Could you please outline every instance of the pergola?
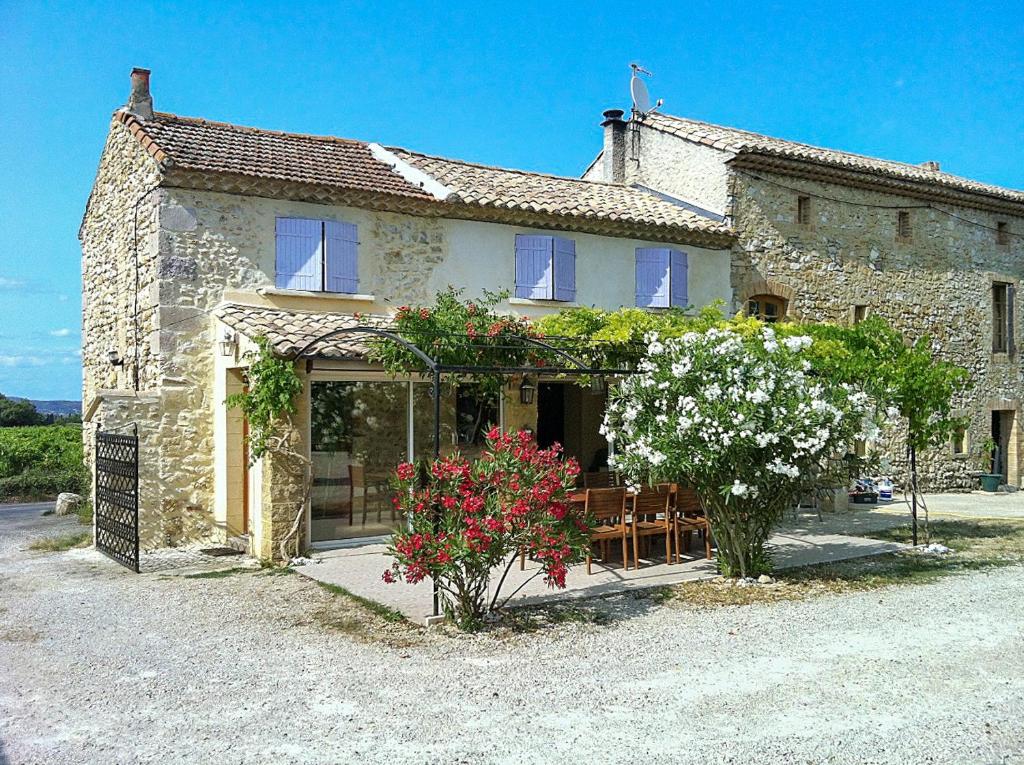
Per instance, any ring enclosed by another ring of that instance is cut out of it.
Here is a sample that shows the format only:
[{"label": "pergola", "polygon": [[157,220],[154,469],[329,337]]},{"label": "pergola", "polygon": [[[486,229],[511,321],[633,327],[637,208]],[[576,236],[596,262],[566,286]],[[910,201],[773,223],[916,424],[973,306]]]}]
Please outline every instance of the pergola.
[{"label": "pergola", "polygon": [[[316,356],[316,346],[338,337],[351,336],[363,336],[394,343],[407,351],[422,363],[422,369],[411,369],[407,371],[429,373],[432,384],[433,424],[433,454],[435,459],[441,455],[441,384],[445,375],[494,375],[502,377],[513,376],[541,375],[568,377],[617,377],[634,374],[638,371],[630,366],[606,367],[589,364],[582,358],[597,345],[592,340],[585,344],[576,339],[563,337],[546,337],[541,339],[524,335],[505,336],[499,340],[461,333],[415,332],[404,333],[365,324],[328,331],[308,342],[293,355],[293,361],[310,360]],[[425,351],[412,335],[433,340],[452,340],[462,343],[467,347],[519,355],[525,351],[534,351],[542,362],[523,365],[477,364],[457,364],[447,363]],[[440,613],[439,590],[435,582],[433,590],[434,616]],[[639,347],[637,343],[624,342],[611,344],[618,348]],[[552,364],[546,363],[546,358],[552,359]]]}]

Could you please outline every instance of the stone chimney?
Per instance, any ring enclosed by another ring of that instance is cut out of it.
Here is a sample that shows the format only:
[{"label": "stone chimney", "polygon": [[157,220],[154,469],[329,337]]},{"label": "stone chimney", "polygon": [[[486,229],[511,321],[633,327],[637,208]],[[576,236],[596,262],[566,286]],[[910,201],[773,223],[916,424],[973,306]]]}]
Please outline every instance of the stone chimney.
[{"label": "stone chimney", "polygon": [[601,125],[604,129],[604,140],[602,161],[604,180],[621,183],[625,181],[626,130],[627,124],[623,119],[624,112],[620,109],[610,109],[603,112],[604,120]]},{"label": "stone chimney", "polygon": [[923,162],[918,165],[924,169],[937,172],[940,171],[940,163],[936,161],[927,161]]},{"label": "stone chimney", "polygon": [[131,92],[126,108],[131,113],[144,120],[153,119],[153,103],[150,91],[150,70],[136,67],[131,71]]}]

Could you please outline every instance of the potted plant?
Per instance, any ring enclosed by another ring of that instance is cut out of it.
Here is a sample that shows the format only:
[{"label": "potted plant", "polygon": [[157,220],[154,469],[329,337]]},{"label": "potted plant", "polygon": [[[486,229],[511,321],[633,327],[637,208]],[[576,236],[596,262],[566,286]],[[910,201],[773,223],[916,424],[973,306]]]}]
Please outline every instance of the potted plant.
[{"label": "potted plant", "polygon": [[989,492],[997,492],[1003,481],[1003,477],[1000,473],[988,472],[992,469],[994,462],[994,456],[998,448],[994,440],[990,436],[982,442],[977,458],[978,466],[982,472],[979,473],[979,478],[982,490]]}]

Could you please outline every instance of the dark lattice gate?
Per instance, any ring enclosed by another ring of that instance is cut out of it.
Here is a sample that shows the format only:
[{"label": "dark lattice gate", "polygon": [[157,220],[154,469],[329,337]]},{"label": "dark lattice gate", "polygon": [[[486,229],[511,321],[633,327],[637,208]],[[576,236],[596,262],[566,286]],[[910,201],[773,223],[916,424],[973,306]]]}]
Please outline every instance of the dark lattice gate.
[{"label": "dark lattice gate", "polygon": [[138,436],[101,432],[96,434],[94,511],[95,515],[95,543],[97,549],[116,561],[138,573],[139,567],[138,476],[138,463],[139,457]]}]

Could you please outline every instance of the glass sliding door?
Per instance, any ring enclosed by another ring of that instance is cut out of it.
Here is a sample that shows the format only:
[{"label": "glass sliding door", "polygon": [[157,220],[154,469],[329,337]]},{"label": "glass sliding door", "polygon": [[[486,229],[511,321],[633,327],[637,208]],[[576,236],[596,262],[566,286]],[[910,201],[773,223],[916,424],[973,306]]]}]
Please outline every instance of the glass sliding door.
[{"label": "glass sliding door", "polygon": [[311,541],[319,541],[388,534],[401,522],[394,508],[390,480],[396,465],[409,460],[409,384],[405,382],[379,381],[312,382],[311,419],[312,456],[314,471],[314,483],[311,494]]}]

